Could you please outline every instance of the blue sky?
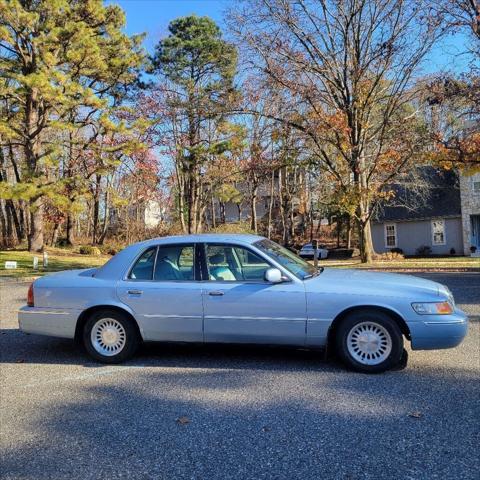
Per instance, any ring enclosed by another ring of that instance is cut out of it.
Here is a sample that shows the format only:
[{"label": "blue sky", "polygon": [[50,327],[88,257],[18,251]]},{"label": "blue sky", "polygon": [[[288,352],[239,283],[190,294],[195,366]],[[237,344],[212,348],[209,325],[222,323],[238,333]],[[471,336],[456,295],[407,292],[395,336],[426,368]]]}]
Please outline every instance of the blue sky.
[{"label": "blue sky", "polygon": [[105,3],[114,3],[120,5],[126,14],[127,22],[126,31],[130,34],[147,32],[147,37],[145,41],[145,47],[151,52],[158,40],[167,34],[167,27],[169,22],[177,17],[184,16],[194,13],[198,15],[205,15],[210,17],[216,21],[221,26],[223,22],[223,12],[227,6],[232,2],[228,0],[109,0]]},{"label": "blue sky", "polygon": [[[176,17],[188,15],[194,13],[198,15],[205,15],[214,19],[219,25],[223,27],[223,13],[226,8],[234,4],[235,0],[107,0],[107,3],[115,3],[121,6],[126,13],[127,23],[126,30],[129,35],[146,32],[145,46],[151,53],[158,40],[166,35],[168,23]],[[468,63],[468,58],[465,54],[467,39],[463,35],[449,36],[442,44],[436,47],[429,57],[425,65],[425,73],[430,73],[441,70],[464,71]]]}]

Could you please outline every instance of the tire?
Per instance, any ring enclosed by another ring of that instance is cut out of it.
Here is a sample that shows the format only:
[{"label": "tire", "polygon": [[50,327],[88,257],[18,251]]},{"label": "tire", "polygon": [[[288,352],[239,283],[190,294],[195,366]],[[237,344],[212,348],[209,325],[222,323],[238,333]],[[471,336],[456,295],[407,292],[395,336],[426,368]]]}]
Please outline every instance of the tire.
[{"label": "tire", "polygon": [[93,313],[86,322],[83,332],[83,341],[88,354],[97,361],[110,364],[120,363],[132,357],[135,353],[140,343],[140,338],[136,326],[128,316],[116,310],[110,309],[104,309]]},{"label": "tire", "polygon": [[353,312],[343,319],[336,332],[336,347],[338,355],[347,367],[362,373],[380,373],[396,367],[402,358],[403,350],[403,336],[397,324],[389,315],[377,310],[362,310]]}]

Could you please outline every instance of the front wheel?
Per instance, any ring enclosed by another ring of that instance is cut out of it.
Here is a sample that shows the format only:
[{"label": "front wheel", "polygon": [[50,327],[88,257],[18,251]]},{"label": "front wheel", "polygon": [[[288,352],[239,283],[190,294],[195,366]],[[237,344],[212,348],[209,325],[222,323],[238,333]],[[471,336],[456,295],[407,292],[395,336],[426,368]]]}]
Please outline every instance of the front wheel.
[{"label": "front wheel", "polygon": [[105,363],[119,363],[133,356],[139,345],[139,336],[137,330],[128,316],[121,313],[115,310],[101,310],[92,314],[85,325],[83,335],[84,344],[88,353],[96,360]]},{"label": "front wheel", "polygon": [[403,348],[403,336],[396,322],[389,316],[383,312],[371,310],[353,312],[344,319],[337,330],[336,343],[338,353],[345,364],[355,370],[366,373],[381,373],[398,365],[402,356]]}]

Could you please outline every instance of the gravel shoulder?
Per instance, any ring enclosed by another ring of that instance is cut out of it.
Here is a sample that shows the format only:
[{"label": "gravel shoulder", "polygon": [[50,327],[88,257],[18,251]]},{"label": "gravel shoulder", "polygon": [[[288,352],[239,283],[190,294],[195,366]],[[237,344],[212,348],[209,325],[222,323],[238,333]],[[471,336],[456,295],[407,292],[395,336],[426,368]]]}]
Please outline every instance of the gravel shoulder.
[{"label": "gravel shoulder", "polygon": [[0,285],[0,475],[1,479],[307,479],[478,478],[480,427],[480,274],[421,274],[450,286],[461,308],[469,313],[471,321],[468,338],[454,350],[410,352],[409,366],[404,370],[373,376],[348,372],[335,362],[325,362],[315,353],[299,350],[238,347],[209,347],[146,345],[138,357],[122,366],[103,366],[92,362],[71,341],[24,334],[18,331],[15,312],[24,301],[27,284]]}]

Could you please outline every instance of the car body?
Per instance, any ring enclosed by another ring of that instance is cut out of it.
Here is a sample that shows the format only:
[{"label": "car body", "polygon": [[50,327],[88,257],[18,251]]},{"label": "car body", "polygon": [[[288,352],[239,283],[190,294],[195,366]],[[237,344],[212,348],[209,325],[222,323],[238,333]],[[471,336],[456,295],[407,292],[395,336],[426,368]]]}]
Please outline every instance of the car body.
[{"label": "car body", "polygon": [[[315,254],[315,250],[311,242],[306,244],[305,245],[304,244],[299,252],[299,256],[302,258],[313,259]],[[318,254],[318,259],[326,259],[328,256],[328,249],[321,247],[317,248]]]},{"label": "car body", "polygon": [[[381,371],[391,367],[390,363],[399,361],[398,349],[403,350],[403,338],[409,339],[413,350],[450,348],[459,344],[467,333],[467,317],[455,305],[450,291],[440,283],[405,275],[327,268],[319,270],[273,242],[257,235],[221,235],[206,234],[158,238],[131,245],[113,257],[103,266],[97,269],[64,271],[39,278],[31,285],[29,304],[19,310],[19,326],[24,332],[68,338],[83,337],[88,351],[98,360],[110,362],[121,361],[131,353],[108,351],[116,338],[135,336],[132,352],[140,341],[267,344],[314,348],[324,348],[333,343],[341,350],[348,349],[353,357],[344,359],[351,367],[364,371]],[[381,352],[394,352],[397,357],[385,364],[366,357],[380,343]],[[358,326],[340,334],[349,324]],[[441,313],[427,311],[438,306]]]}]

